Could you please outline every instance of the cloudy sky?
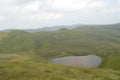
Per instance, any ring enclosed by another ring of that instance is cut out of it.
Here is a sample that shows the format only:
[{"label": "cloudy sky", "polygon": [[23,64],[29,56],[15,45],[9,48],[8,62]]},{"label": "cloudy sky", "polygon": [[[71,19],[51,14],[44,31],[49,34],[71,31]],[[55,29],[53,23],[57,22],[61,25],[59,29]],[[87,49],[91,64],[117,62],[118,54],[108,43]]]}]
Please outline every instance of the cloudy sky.
[{"label": "cloudy sky", "polygon": [[46,26],[64,25],[79,24],[104,24],[119,23],[120,21],[120,0],[0,0],[0,30],[5,29],[11,29],[9,28],[15,29],[19,29],[36,28],[40,28]]}]

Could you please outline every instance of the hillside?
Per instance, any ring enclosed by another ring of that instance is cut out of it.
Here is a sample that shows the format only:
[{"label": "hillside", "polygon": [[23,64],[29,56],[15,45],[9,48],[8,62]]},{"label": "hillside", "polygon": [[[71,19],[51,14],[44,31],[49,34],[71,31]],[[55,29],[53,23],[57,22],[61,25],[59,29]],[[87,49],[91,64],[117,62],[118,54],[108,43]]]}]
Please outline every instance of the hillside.
[{"label": "hillside", "polygon": [[53,65],[49,64],[45,64],[46,59],[43,58],[38,56],[39,55],[31,54],[22,53],[20,54],[11,54],[14,55],[13,57],[9,58],[0,58],[0,80],[119,80],[120,78],[120,71],[117,71],[109,69],[88,69],[76,67],[65,66],[52,64]]},{"label": "hillside", "polygon": [[[86,25],[75,28],[70,30],[65,28],[53,31],[48,31],[32,32],[28,32],[20,30],[16,30],[5,32],[0,32],[0,80],[120,80],[120,30],[119,32],[120,27],[119,24],[114,24],[112,25]],[[70,56],[74,55],[75,56],[82,55],[86,55],[88,54],[97,55],[101,57],[102,59],[102,63],[100,67],[95,69],[75,67],[69,66],[50,64],[47,62],[53,58],[55,58],[65,56]]]},{"label": "hillside", "polygon": [[[10,53],[14,52],[19,51],[17,52],[31,51],[39,53],[44,56],[54,56],[71,55],[80,55],[91,54],[95,54],[103,56],[110,55],[119,55],[120,53],[120,33],[118,29],[119,28],[117,25],[117,29],[113,27],[107,25],[105,26],[86,26],[80,27],[70,30],[65,29],[61,29],[56,31],[51,31],[53,32],[46,31],[30,33],[22,31],[16,31],[8,32],[8,36],[7,36],[1,40],[1,44],[2,48],[1,47],[0,52],[6,53]],[[26,46],[26,49],[28,46],[28,50],[21,50],[22,46]],[[16,51],[15,51],[15,47],[17,48]],[[18,50],[17,49],[21,49],[20,51]],[[20,43],[19,44],[19,45],[16,44]],[[29,48],[30,47],[32,48]]]},{"label": "hillside", "polygon": [[1,44],[0,48],[1,52],[4,52],[5,50],[6,53],[19,52],[33,51],[34,47],[32,37],[32,35],[29,35],[31,34],[23,31],[13,31],[9,33],[8,32],[7,37],[3,38],[1,38],[0,44],[1,42],[0,46]]}]

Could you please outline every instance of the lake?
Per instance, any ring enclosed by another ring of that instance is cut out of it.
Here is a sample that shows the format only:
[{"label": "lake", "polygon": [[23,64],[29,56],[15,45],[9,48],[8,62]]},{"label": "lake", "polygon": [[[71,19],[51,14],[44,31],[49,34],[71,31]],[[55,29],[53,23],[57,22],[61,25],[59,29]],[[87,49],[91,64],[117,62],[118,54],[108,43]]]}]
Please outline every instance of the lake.
[{"label": "lake", "polygon": [[95,68],[99,67],[102,61],[101,57],[94,55],[88,55],[84,56],[72,56],[57,58],[55,58],[49,61],[48,63],[55,64],[61,64],[69,66],[77,66],[87,68]]}]

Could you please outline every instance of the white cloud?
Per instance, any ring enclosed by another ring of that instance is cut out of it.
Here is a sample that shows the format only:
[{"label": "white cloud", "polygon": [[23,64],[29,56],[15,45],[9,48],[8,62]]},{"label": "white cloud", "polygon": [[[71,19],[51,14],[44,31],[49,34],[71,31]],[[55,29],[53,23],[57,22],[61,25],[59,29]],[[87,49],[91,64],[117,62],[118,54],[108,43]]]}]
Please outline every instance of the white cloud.
[{"label": "white cloud", "polygon": [[42,4],[42,2],[40,1],[35,1],[31,2],[25,5],[23,11],[23,13],[29,13],[34,12],[38,12],[40,7]]},{"label": "white cloud", "polygon": [[19,26],[27,26],[32,28],[32,26],[37,26],[39,27],[45,25],[54,25],[63,24],[84,23],[90,23],[94,24],[95,23],[102,23],[119,22],[120,20],[119,13],[120,15],[120,0],[83,0],[0,0],[0,21],[2,21],[2,23],[0,23],[0,25],[6,27],[6,28],[11,27],[17,26],[20,28],[24,28]]},{"label": "white cloud", "polygon": [[111,8],[111,9],[103,11],[105,12],[103,13],[109,13],[107,14],[114,13],[120,13],[120,8],[116,8],[116,9]]},{"label": "white cloud", "polygon": [[94,0],[54,0],[53,4],[52,2],[52,7],[57,9],[69,11],[69,10],[72,11],[70,10],[74,11],[72,10],[78,10],[83,9],[92,1]]},{"label": "white cloud", "polygon": [[104,13],[107,9],[108,11],[107,6],[107,5],[104,1],[100,0],[102,1],[99,0],[97,0],[89,4],[86,8],[87,11],[95,14],[99,14]]},{"label": "white cloud", "polygon": [[0,16],[0,21],[2,21],[6,20],[6,18],[2,16]]},{"label": "white cloud", "polygon": [[[55,9],[62,11],[67,11],[65,12],[69,11],[74,12],[72,11],[79,12],[84,12],[88,11],[88,13],[100,14],[103,13],[101,14],[108,13],[106,14],[118,12],[120,11],[120,5],[116,8],[113,6],[117,6],[115,5],[113,5],[112,2],[108,1],[100,0],[54,0],[54,1],[51,5],[52,8]],[[120,4],[120,0],[118,0],[119,1],[116,1],[116,5],[117,3],[118,2]]]},{"label": "white cloud", "polygon": [[37,14],[34,14],[27,17],[28,20],[53,20],[63,18],[65,16],[61,13],[41,13]]},{"label": "white cloud", "polygon": [[[96,14],[111,14],[120,12],[120,4],[119,7],[115,7],[115,5],[114,5],[109,2],[108,2],[101,0],[97,0],[93,2],[89,5],[88,6],[88,11]],[[117,5],[117,4],[116,3],[116,5]]]},{"label": "white cloud", "polygon": [[88,8],[93,9],[104,9],[106,6],[105,2],[101,1],[95,1],[89,5],[88,4]]}]

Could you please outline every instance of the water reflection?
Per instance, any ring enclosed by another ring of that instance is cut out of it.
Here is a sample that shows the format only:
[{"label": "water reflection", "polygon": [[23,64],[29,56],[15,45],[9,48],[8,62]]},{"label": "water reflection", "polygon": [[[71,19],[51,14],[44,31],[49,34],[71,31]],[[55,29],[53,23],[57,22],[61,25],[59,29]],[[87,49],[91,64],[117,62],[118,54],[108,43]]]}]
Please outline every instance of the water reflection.
[{"label": "water reflection", "polygon": [[96,68],[101,64],[102,60],[99,56],[92,55],[89,55],[85,56],[71,56],[67,57],[55,58],[49,61],[49,63],[57,64],[61,64],[69,66],[78,66],[88,68]]}]

